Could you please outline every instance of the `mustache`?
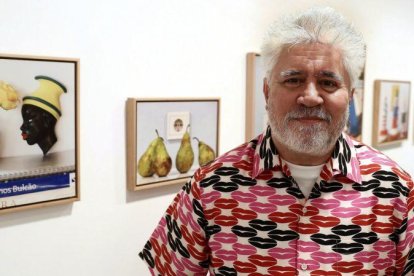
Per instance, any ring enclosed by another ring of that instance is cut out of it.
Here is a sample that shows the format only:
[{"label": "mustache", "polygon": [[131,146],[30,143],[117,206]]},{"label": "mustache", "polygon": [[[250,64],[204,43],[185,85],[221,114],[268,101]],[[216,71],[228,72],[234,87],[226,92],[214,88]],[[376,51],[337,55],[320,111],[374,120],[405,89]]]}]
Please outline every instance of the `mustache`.
[{"label": "mustache", "polygon": [[316,118],[327,121],[329,124],[332,120],[332,116],[323,108],[319,106],[315,107],[309,107],[301,106],[296,109],[289,112],[287,114],[285,118],[288,120],[291,120],[304,118],[311,117]]}]

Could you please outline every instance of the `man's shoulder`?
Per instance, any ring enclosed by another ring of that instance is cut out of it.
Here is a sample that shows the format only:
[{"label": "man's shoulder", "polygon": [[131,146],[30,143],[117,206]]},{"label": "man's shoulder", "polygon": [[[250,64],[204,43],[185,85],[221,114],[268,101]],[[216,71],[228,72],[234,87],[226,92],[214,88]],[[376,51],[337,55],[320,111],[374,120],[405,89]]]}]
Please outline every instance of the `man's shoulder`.
[{"label": "man's shoulder", "polygon": [[373,148],[359,141],[352,140],[356,152],[356,156],[359,162],[360,167],[362,175],[373,175],[377,176],[381,178],[381,175],[394,175],[403,181],[412,181],[411,177],[397,162],[389,157],[381,151]]},{"label": "man's shoulder", "polygon": [[250,141],[242,144],[230,150],[225,153],[218,156],[213,161],[202,167],[201,167],[195,172],[194,177],[197,182],[199,182],[214,175],[226,176],[230,176],[236,174],[249,174],[253,168],[253,161],[258,142],[258,139],[253,139]]},{"label": "man's shoulder", "polygon": [[258,141],[257,137],[236,147],[222,154],[216,158],[213,162],[218,163],[225,163],[229,165],[233,163],[238,162],[242,160],[248,160],[252,158],[257,147]]}]

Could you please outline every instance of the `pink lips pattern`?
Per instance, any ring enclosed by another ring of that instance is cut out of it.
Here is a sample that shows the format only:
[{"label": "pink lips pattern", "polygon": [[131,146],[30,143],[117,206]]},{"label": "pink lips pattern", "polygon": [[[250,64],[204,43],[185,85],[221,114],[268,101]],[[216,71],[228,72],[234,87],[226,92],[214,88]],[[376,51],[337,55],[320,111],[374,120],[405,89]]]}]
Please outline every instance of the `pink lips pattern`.
[{"label": "pink lips pattern", "polygon": [[[414,243],[414,193],[407,194],[414,185],[410,177],[386,157],[359,143],[354,148],[354,142],[347,138],[338,140],[335,155],[325,166],[313,196],[307,200],[301,199],[301,194],[289,177],[290,173],[287,166],[281,168],[279,157],[271,145],[270,131],[258,139],[238,148],[199,170],[178,195],[140,254],[155,275],[205,275],[209,265],[217,275],[292,275],[306,266],[308,275],[394,275],[414,275],[409,269],[414,266],[414,253],[408,254]],[[401,232],[398,244],[391,234]]]},{"label": "pink lips pattern", "polygon": [[317,252],[313,252],[312,254],[311,252],[311,258],[316,261],[320,263],[327,264],[332,264],[342,259],[342,257],[340,254],[336,253]]},{"label": "pink lips pattern", "polygon": [[339,208],[335,208],[330,212],[333,216],[341,218],[351,218],[356,216],[360,214],[361,212],[361,210],[359,208],[355,207],[337,207]]}]

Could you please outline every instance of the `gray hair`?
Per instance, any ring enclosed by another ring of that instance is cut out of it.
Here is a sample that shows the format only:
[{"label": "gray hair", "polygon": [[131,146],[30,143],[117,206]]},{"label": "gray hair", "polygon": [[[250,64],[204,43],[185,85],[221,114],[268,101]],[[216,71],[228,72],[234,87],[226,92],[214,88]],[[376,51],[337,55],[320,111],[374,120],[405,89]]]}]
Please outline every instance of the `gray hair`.
[{"label": "gray hair", "polygon": [[297,44],[318,43],[328,44],[337,47],[342,53],[343,64],[349,76],[351,88],[354,88],[365,62],[365,44],[362,35],[355,30],[352,25],[345,20],[345,18],[330,7],[317,7],[295,16],[285,16],[272,24],[263,42],[261,55],[262,55],[267,78],[270,79],[272,71],[278,60],[280,53],[284,47],[292,46]]}]

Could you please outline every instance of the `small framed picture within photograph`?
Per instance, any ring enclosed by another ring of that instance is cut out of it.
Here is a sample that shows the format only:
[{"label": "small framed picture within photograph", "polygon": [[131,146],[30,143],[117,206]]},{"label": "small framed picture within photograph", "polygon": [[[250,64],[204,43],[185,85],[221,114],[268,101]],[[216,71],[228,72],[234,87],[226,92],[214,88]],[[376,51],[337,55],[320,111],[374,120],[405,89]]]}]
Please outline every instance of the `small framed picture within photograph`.
[{"label": "small framed picture within photograph", "polygon": [[167,115],[167,139],[170,140],[181,139],[186,131],[187,128],[190,124],[190,112],[168,112]]},{"label": "small framed picture within photograph", "polygon": [[400,81],[376,80],[374,90],[373,139],[373,146],[378,147],[390,145],[397,145],[408,138],[410,99],[410,81]]},{"label": "small framed picture within photograph", "polygon": [[188,181],[198,168],[208,164],[218,155],[219,141],[220,98],[143,99],[129,98],[126,103],[127,155],[127,185],[129,190],[136,191],[176,184],[183,184]]}]

